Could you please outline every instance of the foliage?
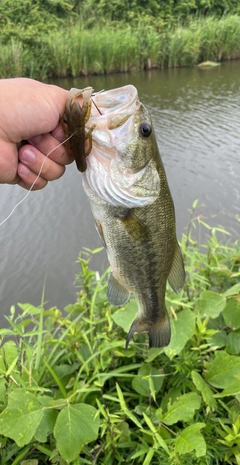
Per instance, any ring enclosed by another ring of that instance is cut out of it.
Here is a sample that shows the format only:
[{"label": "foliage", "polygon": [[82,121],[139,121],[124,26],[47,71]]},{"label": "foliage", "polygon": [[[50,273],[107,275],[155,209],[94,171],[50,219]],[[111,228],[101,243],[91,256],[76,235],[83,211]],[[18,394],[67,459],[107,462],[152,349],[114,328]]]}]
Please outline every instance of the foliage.
[{"label": "foliage", "polygon": [[232,59],[240,56],[240,40],[239,36],[240,26],[240,9],[238,0],[114,0],[110,2],[105,0],[12,0],[1,0],[0,5],[0,77],[26,76],[43,80],[49,77],[76,76],[90,74],[100,74],[158,67],[192,66],[202,61]]},{"label": "foliage", "polygon": [[32,47],[35,44],[41,42],[45,34],[57,29],[63,22],[63,18],[69,15],[72,9],[71,5],[61,0],[18,0],[17,2],[14,0],[2,0],[0,3],[0,16],[1,38],[4,44],[12,40],[12,38],[16,38]]},{"label": "foliage", "polygon": [[72,6],[73,12],[81,16],[83,21],[88,25],[92,25],[96,22],[112,21],[119,22],[132,22],[137,23],[141,17],[153,18],[158,17],[168,21],[180,17],[186,19],[187,16],[196,14],[205,15],[214,14],[220,16],[229,12],[234,13],[239,11],[239,4],[238,0],[162,0],[113,0],[110,2],[106,0],[69,0],[69,4]]},{"label": "foliage", "polygon": [[[218,19],[214,17],[192,19],[187,26],[175,25],[167,26],[160,30],[154,26],[148,25],[143,21],[136,26],[116,24],[110,23],[102,27],[98,26],[91,30],[84,28],[81,23],[77,23],[68,28],[53,29],[45,35],[37,35],[29,29],[22,30],[21,41],[16,35],[12,35],[10,40],[5,44],[4,29],[0,33],[1,52],[0,59],[0,77],[27,76],[43,80],[49,77],[56,77],[88,75],[167,67],[192,66],[204,61],[217,61],[240,58],[240,15],[230,15]],[[30,36],[34,33],[34,39]]]},{"label": "foliage", "polygon": [[216,15],[219,17],[227,13],[239,13],[239,4],[238,0],[160,0],[113,0],[109,2],[105,0],[17,0],[2,0],[0,4],[0,23],[2,31],[5,37],[10,36],[10,30],[15,38],[18,34],[21,39],[35,30],[35,35],[43,33],[47,30],[56,29],[68,19],[71,23],[80,19],[85,28],[94,27],[98,24],[103,25],[110,22],[121,23],[125,24],[130,22],[136,26],[143,19],[151,21],[157,18],[156,25],[158,20],[165,22],[171,23],[180,18],[185,21],[189,16],[200,15]]},{"label": "foliage", "polygon": [[[79,256],[81,285],[76,304],[67,306],[64,316],[57,308],[44,309],[44,301],[38,308],[28,304],[19,304],[21,312],[18,316],[12,306],[7,328],[0,330],[2,343],[0,355],[0,420],[1,464],[40,465],[47,464],[90,464],[113,465],[128,463],[132,465],[143,464],[195,465],[240,464],[240,342],[240,244],[222,243],[218,238],[225,232],[218,228],[211,228],[199,218],[192,220],[187,235],[182,236],[182,245],[187,271],[186,286],[179,296],[168,288],[166,302],[171,319],[172,337],[170,345],[164,349],[148,349],[147,335],[136,335],[128,350],[124,349],[126,333],[137,311],[134,299],[122,308],[117,310],[108,304],[106,297],[106,271],[101,277],[89,268],[91,253],[83,253]],[[196,243],[191,232],[197,223],[211,235],[203,244]]]}]

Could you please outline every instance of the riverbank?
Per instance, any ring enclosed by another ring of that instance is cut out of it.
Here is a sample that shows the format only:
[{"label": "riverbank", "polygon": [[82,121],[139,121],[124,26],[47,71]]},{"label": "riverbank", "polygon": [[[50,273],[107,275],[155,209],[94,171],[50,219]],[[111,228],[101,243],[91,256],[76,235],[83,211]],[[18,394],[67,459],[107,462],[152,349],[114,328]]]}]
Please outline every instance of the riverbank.
[{"label": "riverbank", "polygon": [[123,28],[122,23],[118,26],[109,24],[105,26],[86,29],[77,23],[68,27],[64,27],[40,37],[38,41],[24,43],[13,37],[10,42],[1,46],[0,73],[1,78],[21,76],[31,77],[42,80],[54,77],[60,77],[117,73],[156,68],[191,67],[205,61],[218,62],[240,58],[240,15],[227,15],[220,18],[212,17],[199,18],[190,20],[187,26],[165,26],[161,31],[157,31],[153,26],[140,25],[138,27],[128,26]]}]

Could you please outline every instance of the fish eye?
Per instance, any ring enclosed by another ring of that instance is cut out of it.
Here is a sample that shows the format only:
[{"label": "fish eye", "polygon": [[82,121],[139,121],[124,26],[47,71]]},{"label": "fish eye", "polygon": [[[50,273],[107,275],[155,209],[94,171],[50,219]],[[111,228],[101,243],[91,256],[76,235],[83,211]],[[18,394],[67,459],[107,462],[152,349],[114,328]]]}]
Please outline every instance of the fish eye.
[{"label": "fish eye", "polygon": [[141,136],[146,138],[150,136],[152,132],[152,128],[150,124],[145,122],[143,123],[141,123],[139,127],[139,132]]}]

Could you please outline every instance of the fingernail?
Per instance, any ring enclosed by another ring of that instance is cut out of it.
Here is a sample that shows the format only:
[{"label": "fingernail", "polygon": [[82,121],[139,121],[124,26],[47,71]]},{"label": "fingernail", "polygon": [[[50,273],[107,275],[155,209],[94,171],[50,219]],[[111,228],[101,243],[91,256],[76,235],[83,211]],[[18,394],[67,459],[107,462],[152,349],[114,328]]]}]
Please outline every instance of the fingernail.
[{"label": "fingernail", "polygon": [[33,163],[35,161],[36,157],[35,152],[28,148],[24,150],[21,155],[21,161],[29,163]]},{"label": "fingernail", "polygon": [[29,139],[29,143],[31,143],[33,145],[38,145],[41,141],[43,136],[42,135],[39,135],[35,136]]},{"label": "fingernail", "polygon": [[30,171],[29,168],[24,165],[22,165],[19,169],[19,175],[27,176],[28,175]]}]

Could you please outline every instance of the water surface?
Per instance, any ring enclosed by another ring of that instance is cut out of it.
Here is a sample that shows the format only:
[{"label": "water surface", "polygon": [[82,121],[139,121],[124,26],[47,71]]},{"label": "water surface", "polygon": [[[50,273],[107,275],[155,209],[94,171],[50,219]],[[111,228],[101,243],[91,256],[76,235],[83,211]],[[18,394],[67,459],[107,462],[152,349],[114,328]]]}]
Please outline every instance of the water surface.
[{"label": "water surface", "polygon": [[[205,206],[198,213],[204,214],[212,225],[222,225],[232,234],[231,241],[238,239],[240,224],[233,216],[240,213],[240,91],[239,86],[240,62],[231,62],[212,69],[181,69],[158,71],[135,74],[127,74],[56,81],[57,84],[67,89],[74,87],[82,88],[91,84],[97,90],[114,88],[131,83],[138,88],[140,99],[150,110],[162,157],[176,209],[178,237],[180,237],[189,220],[189,210],[196,198]],[[11,219],[1,227],[0,240],[1,259],[0,264],[0,315],[8,314],[10,306],[20,302],[29,302],[39,305],[44,284],[46,282],[45,299],[48,305],[57,305],[61,310],[67,304],[75,301],[76,289],[74,285],[75,275],[80,269],[76,263],[79,252],[85,247],[93,249],[102,245],[95,229],[88,202],[81,185],[81,175],[73,164],[67,168],[65,175],[60,180],[50,183],[43,191],[32,192],[27,199],[15,212]],[[25,191],[17,186],[2,185],[0,201],[0,222],[6,217],[14,205],[25,195]],[[92,264],[101,271],[106,265],[105,252]]]}]

